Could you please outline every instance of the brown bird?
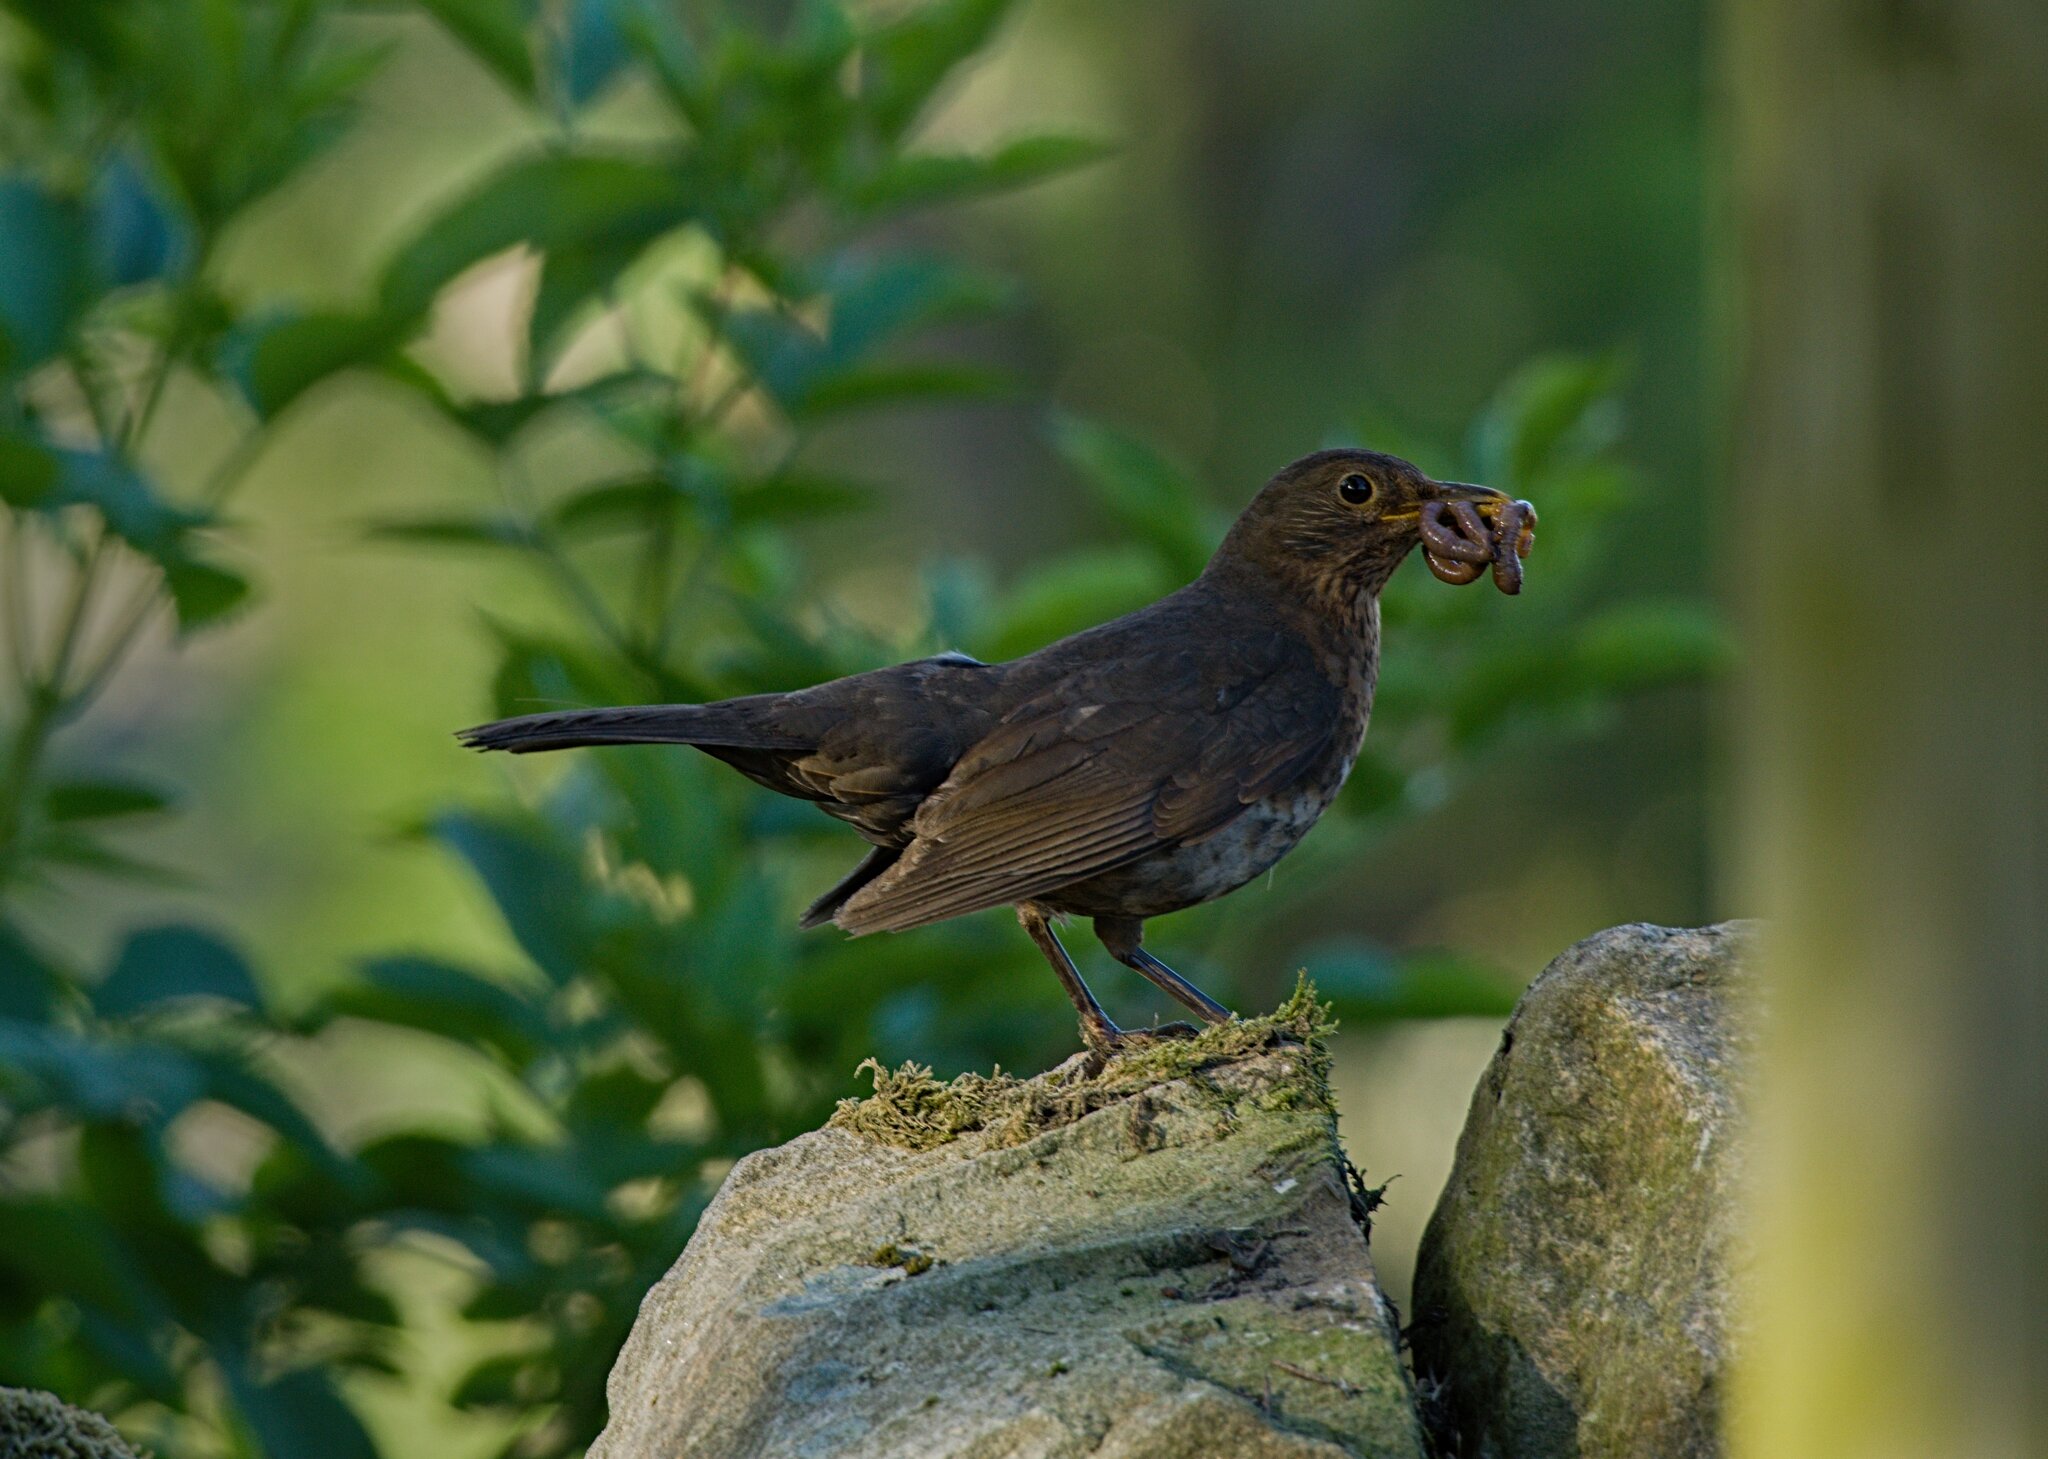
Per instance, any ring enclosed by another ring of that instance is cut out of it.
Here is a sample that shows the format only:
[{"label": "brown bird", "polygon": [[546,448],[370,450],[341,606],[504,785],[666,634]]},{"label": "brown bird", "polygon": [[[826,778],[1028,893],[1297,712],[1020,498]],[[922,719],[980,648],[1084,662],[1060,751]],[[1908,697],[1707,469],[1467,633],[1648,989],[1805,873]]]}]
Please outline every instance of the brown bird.
[{"label": "brown bird", "polygon": [[695,746],[770,789],[815,803],[873,843],[866,859],[803,914],[805,928],[831,921],[853,935],[898,930],[1011,904],[1078,1009],[1084,1041],[1101,1054],[1142,1035],[1119,1030],[1092,996],[1051,926],[1056,914],[1087,915],[1109,953],[1211,1023],[1232,1014],[1141,947],[1143,920],[1221,897],[1267,870],[1296,844],[1334,799],[1362,745],[1379,663],[1379,591],[1419,541],[1438,577],[1466,583],[1489,561],[1502,591],[1517,591],[1534,511],[1487,487],[1436,482],[1395,456],[1349,449],[1317,452],[1283,469],[1252,499],[1197,580],[1145,608],[1002,665],[951,652],[802,689],[709,703],[553,712],[508,719],[462,732],[468,746],[518,753],[605,744],[670,743]]}]

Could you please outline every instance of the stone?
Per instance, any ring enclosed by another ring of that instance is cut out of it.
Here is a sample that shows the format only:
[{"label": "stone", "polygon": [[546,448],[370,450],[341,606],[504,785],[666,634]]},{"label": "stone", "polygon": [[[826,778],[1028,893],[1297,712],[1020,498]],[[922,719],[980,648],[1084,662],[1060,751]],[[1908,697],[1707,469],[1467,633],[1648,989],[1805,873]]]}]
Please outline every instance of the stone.
[{"label": "stone", "polygon": [[138,1451],[125,1441],[111,1423],[97,1413],[72,1407],[48,1392],[0,1386],[0,1455],[8,1459],[139,1459]]},{"label": "stone", "polygon": [[919,1068],[875,1072],[876,1096],[844,1104],[829,1126],[739,1162],[673,1269],[649,1294],[609,1382],[610,1421],[590,1459],[1211,1459],[1421,1459],[1420,1433],[1390,1311],[1376,1286],[1365,1234],[1369,1201],[1337,1146],[1319,1011],[1304,992],[1272,1019],[1240,1021],[1092,1066],[1085,1055],[1033,1080],[969,1076],[944,1085]]},{"label": "stone", "polygon": [[1733,923],[1695,931],[1635,925],[1605,931],[1568,949],[1527,989],[1475,1093],[1450,1178],[1426,1231],[1418,1259],[1411,1338],[1424,1401],[1440,1451],[1467,1459],[1661,1459],[1718,1454],[1719,1409],[1737,1334],[1731,1310],[1741,1265],[1742,1087],[1751,1049],[1750,930]]}]

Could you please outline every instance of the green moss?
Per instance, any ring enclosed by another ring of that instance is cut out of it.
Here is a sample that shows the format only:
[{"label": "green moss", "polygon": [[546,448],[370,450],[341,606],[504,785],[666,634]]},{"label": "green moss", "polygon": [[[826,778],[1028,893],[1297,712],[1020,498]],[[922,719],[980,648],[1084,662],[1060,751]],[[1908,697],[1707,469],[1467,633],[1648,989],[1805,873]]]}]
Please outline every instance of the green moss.
[{"label": "green moss", "polygon": [[1295,1109],[1311,1102],[1327,1108],[1329,1059],[1323,1042],[1335,1026],[1329,1007],[1318,1002],[1305,973],[1290,998],[1271,1014],[1208,1027],[1192,1037],[1135,1044],[1092,1071],[1077,1061],[1027,1081],[1005,1074],[964,1074],[949,1082],[938,1080],[928,1067],[908,1062],[893,1072],[871,1058],[859,1067],[873,1078],[874,1092],[869,1098],[842,1100],[828,1124],[886,1144],[913,1150],[932,1150],[968,1133],[982,1133],[991,1149],[1019,1144],[1044,1131],[1073,1122],[1154,1085],[1178,1081],[1292,1043],[1309,1054],[1302,1079],[1261,1093],[1262,1108]]}]

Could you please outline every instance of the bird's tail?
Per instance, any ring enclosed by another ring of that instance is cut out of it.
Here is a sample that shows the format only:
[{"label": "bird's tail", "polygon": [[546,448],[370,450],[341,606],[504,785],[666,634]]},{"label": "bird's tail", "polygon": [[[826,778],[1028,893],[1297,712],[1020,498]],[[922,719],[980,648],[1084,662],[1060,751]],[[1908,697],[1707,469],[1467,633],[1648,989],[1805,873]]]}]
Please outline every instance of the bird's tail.
[{"label": "bird's tail", "polygon": [[776,749],[804,749],[809,742],[774,726],[771,701],[781,696],[766,695],[705,705],[658,705],[552,712],[515,717],[460,731],[457,737],[469,748],[523,753],[590,746],[630,744],[678,744]]}]

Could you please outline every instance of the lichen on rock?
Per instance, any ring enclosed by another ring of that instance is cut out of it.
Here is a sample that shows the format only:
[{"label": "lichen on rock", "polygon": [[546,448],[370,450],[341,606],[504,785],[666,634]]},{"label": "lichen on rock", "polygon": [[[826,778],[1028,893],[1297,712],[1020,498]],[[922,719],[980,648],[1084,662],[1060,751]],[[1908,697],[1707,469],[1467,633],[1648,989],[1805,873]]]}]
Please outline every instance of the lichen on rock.
[{"label": "lichen on rock", "polygon": [[610,1382],[611,1421],[591,1459],[793,1459],[797,1456],[941,1459],[1242,1456],[1246,1459],[1421,1459],[1420,1437],[1391,1315],[1377,1288],[1328,1100],[1324,1014],[1305,985],[1277,1014],[1134,1050],[1097,1069],[1080,1060],[1032,1080],[987,1075],[942,1083],[922,1069],[875,1070],[876,1095],[844,1105],[828,1127],[739,1163],[674,1269],[649,1295]]},{"label": "lichen on rock", "polygon": [[147,1455],[130,1446],[109,1421],[98,1414],[68,1405],[48,1392],[0,1386],[0,1455],[7,1459],[147,1459]]},{"label": "lichen on rock", "polygon": [[1442,1449],[1468,1459],[1706,1459],[1719,1453],[1719,1401],[1736,1334],[1731,1312],[1740,1260],[1741,1096],[1751,1037],[1747,928],[1734,924],[1694,931],[1636,925],[1607,930],[1567,950],[1530,986],[1476,1090],[1451,1176],[1422,1241],[1410,1337]]}]

